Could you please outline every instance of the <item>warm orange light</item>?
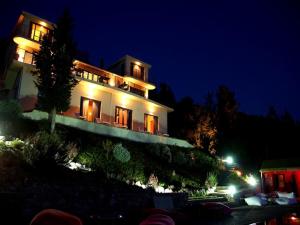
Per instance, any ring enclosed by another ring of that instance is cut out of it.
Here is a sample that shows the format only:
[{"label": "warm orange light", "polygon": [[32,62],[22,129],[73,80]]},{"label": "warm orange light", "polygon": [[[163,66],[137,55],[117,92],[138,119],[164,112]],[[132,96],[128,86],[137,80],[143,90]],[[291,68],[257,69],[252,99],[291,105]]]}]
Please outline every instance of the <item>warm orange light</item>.
[{"label": "warm orange light", "polygon": [[47,25],[48,24],[43,21],[42,22],[41,20],[40,25],[46,27]]},{"label": "warm orange light", "polygon": [[131,82],[138,85],[143,87],[149,90],[154,90],[155,88],[156,87],[152,84],[139,80],[129,76],[125,76],[124,79],[127,82]]},{"label": "warm orange light", "polygon": [[95,93],[95,89],[97,85],[92,83],[87,83],[86,89],[87,87],[87,92],[88,98],[94,98]]},{"label": "warm orange light", "polygon": [[140,66],[141,66],[141,63],[137,61],[135,61],[134,64]]},{"label": "warm orange light", "polygon": [[242,172],[238,170],[235,171],[238,176],[242,176]]},{"label": "warm orange light", "polygon": [[148,111],[150,115],[153,115],[155,112],[155,108],[154,104],[149,103],[148,107]]},{"label": "warm orange light", "polygon": [[108,84],[113,87],[115,86],[115,81],[114,77],[111,77],[109,80]]},{"label": "warm orange light", "polygon": [[14,37],[13,40],[14,42],[20,46],[24,46],[29,47],[35,50],[39,51],[40,47],[40,44],[38,43],[25,38],[17,36],[18,37]]},{"label": "warm orange light", "polygon": [[121,96],[121,105],[122,107],[126,107],[129,101],[128,96],[124,94]]}]

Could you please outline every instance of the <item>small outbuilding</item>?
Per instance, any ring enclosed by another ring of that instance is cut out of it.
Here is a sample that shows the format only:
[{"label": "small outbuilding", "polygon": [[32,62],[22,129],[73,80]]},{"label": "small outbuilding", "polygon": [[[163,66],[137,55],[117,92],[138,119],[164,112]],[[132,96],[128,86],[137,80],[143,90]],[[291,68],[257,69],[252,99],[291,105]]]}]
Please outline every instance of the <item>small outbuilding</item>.
[{"label": "small outbuilding", "polygon": [[261,177],[262,191],[265,193],[269,193],[274,191],[287,192],[295,192],[296,197],[300,197],[300,159],[282,159],[278,160],[271,160],[263,161],[262,166],[260,171],[261,173]]}]

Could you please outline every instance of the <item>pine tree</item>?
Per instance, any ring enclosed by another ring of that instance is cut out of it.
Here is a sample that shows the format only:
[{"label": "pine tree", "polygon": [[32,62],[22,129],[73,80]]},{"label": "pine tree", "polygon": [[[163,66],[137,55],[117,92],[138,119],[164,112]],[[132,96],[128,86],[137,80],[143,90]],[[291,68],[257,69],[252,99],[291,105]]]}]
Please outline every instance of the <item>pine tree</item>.
[{"label": "pine tree", "polygon": [[53,37],[50,35],[45,36],[41,44],[40,51],[35,55],[36,69],[33,73],[37,78],[35,83],[38,90],[38,97],[37,108],[49,113],[48,119],[51,125],[50,128],[50,132],[53,133],[55,126],[56,111],[65,111],[69,108],[71,97],[71,92],[78,82],[72,74],[74,67],[73,62],[75,55],[75,45],[72,36],[72,20],[67,10],[65,11],[58,21],[53,31]]}]

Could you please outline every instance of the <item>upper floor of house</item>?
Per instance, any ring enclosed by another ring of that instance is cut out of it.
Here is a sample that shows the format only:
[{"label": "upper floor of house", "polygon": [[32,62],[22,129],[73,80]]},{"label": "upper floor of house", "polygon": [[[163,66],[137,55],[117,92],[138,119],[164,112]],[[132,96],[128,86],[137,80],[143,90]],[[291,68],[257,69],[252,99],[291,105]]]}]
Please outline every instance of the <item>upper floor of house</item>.
[{"label": "upper floor of house", "polygon": [[[100,68],[78,60],[74,60],[75,67],[74,74],[77,78],[101,85],[106,85],[114,88],[118,88],[147,99],[148,97],[148,92],[155,89],[155,85],[151,84],[148,80],[149,76],[150,65],[136,58],[126,55],[111,66],[109,66],[107,70]],[[12,59],[21,63],[34,65],[34,54],[39,51],[42,39],[46,35],[51,36],[56,25],[54,23],[38,17],[26,12],[22,12],[13,31],[12,36],[14,45],[11,51]]]}]

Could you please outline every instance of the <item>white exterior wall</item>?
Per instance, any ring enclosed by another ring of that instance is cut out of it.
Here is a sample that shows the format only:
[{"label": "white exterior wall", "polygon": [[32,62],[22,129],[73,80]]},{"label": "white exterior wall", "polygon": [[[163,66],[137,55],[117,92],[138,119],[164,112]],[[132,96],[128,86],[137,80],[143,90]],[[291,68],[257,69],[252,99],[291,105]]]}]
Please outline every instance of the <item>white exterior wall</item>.
[{"label": "white exterior wall", "polygon": [[[125,108],[132,110],[132,121],[144,124],[144,114],[150,114],[158,117],[159,125],[159,131],[163,133],[167,133],[167,109],[157,104],[151,102],[145,99],[141,99],[141,98],[114,88],[102,85],[96,84],[82,80],[74,89],[72,93],[71,105],[73,106],[80,107],[80,100],[81,96],[99,101],[101,101],[101,112],[114,118],[115,114],[115,107],[117,106]],[[105,121],[108,122],[114,122],[112,121]]]},{"label": "white exterior wall", "polygon": [[[159,128],[159,132],[163,133],[167,133],[167,109],[157,104],[153,103],[146,99],[141,98],[134,95],[125,91],[118,90],[117,88],[110,87],[106,85],[97,84],[87,81],[81,80],[72,92],[71,102],[71,106],[80,107],[80,102],[81,96],[87,98],[96,100],[101,102],[100,118],[103,113],[112,117],[109,121],[105,121],[107,122],[114,123],[115,111],[115,107],[117,106],[125,108],[132,110],[132,119],[133,123],[137,122],[138,123],[144,124],[144,114],[148,114],[153,115],[158,117]],[[29,96],[37,96],[38,91],[34,83],[34,78],[31,73],[33,66],[24,64],[21,79],[19,91],[19,99]]]},{"label": "white exterior wall", "polygon": [[31,72],[34,68],[32,65],[26,64],[24,62],[23,66],[21,76],[20,86],[19,87],[18,98],[22,98],[28,96],[37,96],[38,92],[38,91],[34,83],[34,78]]}]

